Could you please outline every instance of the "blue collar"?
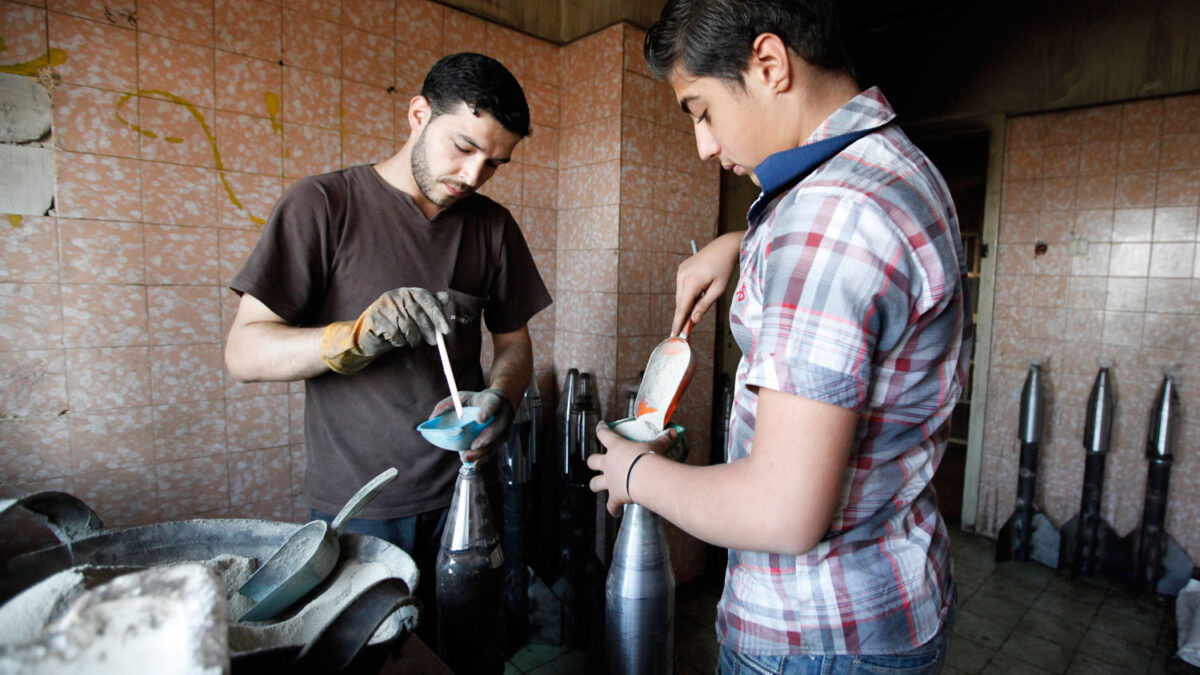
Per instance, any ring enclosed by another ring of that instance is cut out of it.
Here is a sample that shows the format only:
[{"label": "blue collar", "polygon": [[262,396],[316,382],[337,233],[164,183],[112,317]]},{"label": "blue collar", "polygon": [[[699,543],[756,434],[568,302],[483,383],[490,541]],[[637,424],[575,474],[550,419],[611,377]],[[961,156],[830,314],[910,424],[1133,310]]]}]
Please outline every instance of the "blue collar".
[{"label": "blue collar", "polygon": [[762,191],[750,208],[747,216],[748,222],[752,225],[756,223],[766,208],[776,196],[805,177],[809,173],[829,159],[835,156],[855,141],[877,129],[878,127],[838,135],[770,155],[755,168],[755,173]]}]

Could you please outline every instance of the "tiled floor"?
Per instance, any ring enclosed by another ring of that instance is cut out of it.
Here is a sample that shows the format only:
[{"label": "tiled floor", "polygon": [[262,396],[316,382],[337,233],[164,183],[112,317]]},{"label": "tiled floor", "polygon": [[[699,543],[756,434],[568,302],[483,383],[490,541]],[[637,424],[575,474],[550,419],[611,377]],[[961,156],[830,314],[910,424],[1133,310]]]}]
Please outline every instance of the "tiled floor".
[{"label": "tiled floor", "polygon": [[[945,675],[975,674],[994,675],[1004,674],[1039,675],[1044,673],[1148,675],[1195,672],[1179,662],[1169,663],[1175,649],[1175,621],[1170,601],[1157,597],[1136,597],[1122,586],[1098,578],[1076,579],[1034,563],[994,563],[994,541],[957,530],[952,532],[952,548],[959,584],[960,604]],[[678,587],[676,598],[676,674],[714,673],[717,655],[713,626],[720,581],[699,581]],[[510,662],[506,672],[538,675],[586,673],[588,662],[585,653],[551,645],[531,644],[522,649]]]}]

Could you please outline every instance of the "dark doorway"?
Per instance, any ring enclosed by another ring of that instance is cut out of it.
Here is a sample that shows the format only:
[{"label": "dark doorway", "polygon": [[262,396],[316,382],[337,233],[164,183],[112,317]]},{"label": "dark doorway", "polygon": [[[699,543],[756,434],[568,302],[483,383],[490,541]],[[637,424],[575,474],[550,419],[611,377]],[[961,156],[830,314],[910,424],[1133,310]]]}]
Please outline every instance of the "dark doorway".
[{"label": "dark doorway", "polygon": [[[987,254],[982,238],[990,138],[989,132],[976,130],[940,134],[931,128],[928,133],[913,133],[912,139],[929,157],[945,178],[956,206],[966,258],[971,311],[977,326],[980,285],[981,259]],[[939,507],[948,524],[956,527],[961,525],[964,491],[964,480],[967,462],[967,444],[971,404],[971,387],[974,377],[974,358],[969,366],[963,395],[952,414],[949,440],[945,454],[932,482],[939,498]]]}]

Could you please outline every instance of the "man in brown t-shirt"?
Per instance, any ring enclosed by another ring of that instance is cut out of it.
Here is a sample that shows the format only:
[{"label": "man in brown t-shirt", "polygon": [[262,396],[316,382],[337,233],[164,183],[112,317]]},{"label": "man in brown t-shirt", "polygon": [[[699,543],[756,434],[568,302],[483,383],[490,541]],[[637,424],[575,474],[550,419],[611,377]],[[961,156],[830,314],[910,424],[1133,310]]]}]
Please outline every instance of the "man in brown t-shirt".
[{"label": "man in brown t-shirt", "polygon": [[[466,459],[476,460],[503,441],[532,372],[532,349],[526,322],[551,301],[518,227],[508,210],[477,192],[529,132],[529,109],[519,84],[499,62],[479,54],[454,54],[436,63],[407,110],[411,134],[398,153],[379,164],[356,166],[298,181],[278,201],[253,252],[230,286],[242,298],[228,338],[225,355],[228,370],[240,381],[306,381],[305,418],[306,470],[304,492],[315,517],[330,518],[360,486],[389,466],[400,468],[400,475],[347,529],[386,538],[409,551],[429,581],[460,458],[425,442],[415,430],[449,394],[435,342],[435,331],[443,334],[465,405],[479,405],[494,420],[475,441]],[[481,325],[487,323],[495,354],[487,382],[480,363]]]}]

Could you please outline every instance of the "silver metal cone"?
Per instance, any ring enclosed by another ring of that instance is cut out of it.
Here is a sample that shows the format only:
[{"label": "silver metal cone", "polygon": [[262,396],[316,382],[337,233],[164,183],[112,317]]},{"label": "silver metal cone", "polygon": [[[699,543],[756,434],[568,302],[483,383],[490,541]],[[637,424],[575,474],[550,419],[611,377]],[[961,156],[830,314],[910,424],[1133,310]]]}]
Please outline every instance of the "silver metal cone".
[{"label": "silver metal cone", "polygon": [[1029,371],[1021,395],[1021,400],[1019,430],[1020,440],[1025,443],[1040,443],[1042,435],[1042,421],[1044,405],[1044,401],[1041,383],[1041,375],[1040,364],[1032,363],[1029,367]]},{"label": "silver metal cone", "polygon": [[1085,449],[1090,453],[1107,453],[1110,447],[1111,430],[1115,408],[1115,398],[1109,373],[1109,369],[1105,367],[1098,372],[1088,400],[1083,442]]},{"label": "silver metal cone", "polygon": [[1151,420],[1146,453],[1149,459],[1161,458],[1171,460],[1178,441],[1181,412],[1178,390],[1172,375],[1166,375],[1156,398]]},{"label": "silver metal cone", "polygon": [[671,673],[673,668],[675,583],[663,523],[656,514],[636,504],[629,504],[625,508],[606,584],[606,645],[610,673],[618,674],[642,674]]}]

